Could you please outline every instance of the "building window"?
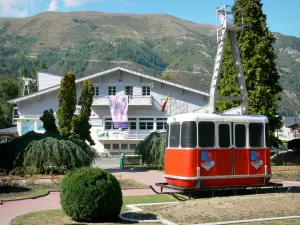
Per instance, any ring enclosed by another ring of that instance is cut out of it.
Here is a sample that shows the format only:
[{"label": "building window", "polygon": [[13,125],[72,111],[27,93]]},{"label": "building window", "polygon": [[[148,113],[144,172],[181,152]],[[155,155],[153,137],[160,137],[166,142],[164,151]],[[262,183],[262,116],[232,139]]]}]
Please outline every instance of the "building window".
[{"label": "building window", "polygon": [[135,144],[130,144],[130,150],[135,150],[137,145]]},{"label": "building window", "polygon": [[94,96],[99,96],[99,87],[94,87]]},{"label": "building window", "polygon": [[180,123],[174,123],[170,124],[170,139],[169,146],[172,147],[177,147],[177,148],[179,147],[180,139]]},{"label": "building window", "polygon": [[126,86],[125,89],[125,95],[127,95],[132,96],[133,94],[133,86]]},{"label": "building window", "polygon": [[264,135],[263,124],[261,123],[250,123],[249,126],[249,137],[250,147],[264,147]]},{"label": "building window", "polygon": [[140,118],[139,125],[140,130],[153,130],[153,125],[154,123],[153,118]]},{"label": "building window", "polygon": [[124,150],[128,150],[128,144],[121,144],[121,149]]},{"label": "building window", "polygon": [[132,130],[136,130],[136,118],[131,118],[127,119],[129,120],[129,129]]},{"label": "building window", "polygon": [[115,129],[119,129],[117,128],[115,128],[113,124],[113,122],[111,118],[105,118],[105,130]]},{"label": "building window", "polygon": [[181,131],[181,147],[184,148],[195,148],[197,145],[197,127],[196,122],[192,121],[188,121],[186,122],[182,122]]},{"label": "building window", "polygon": [[220,124],[219,127],[219,147],[223,148],[227,148],[230,147],[231,143],[230,142],[230,128],[229,124]]},{"label": "building window", "polygon": [[149,96],[150,94],[150,87],[148,86],[143,86],[142,89],[142,95],[146,95]]},{"label": "building window", "polygon": [[104,144],[104,149],[110,150],[111,149],[111,145],[109,144]]},{"label": "building window", "polygon": [[199,122],[198,125],[198,138],[199,146],[202,147],[214,147],[215,143],[215,126],[214,122]]},{"label": "building window", "polygon": [[236,124],[235,127],[235,146],[238,148],[242,148],[246,147],[246,126],[243,124]]},{"label": "building window", "polygon": [[114,86],[109,86],[108,89],[108,95],[116,95],[116,87]]},{"label": "building window", "polygon": [[19,118],[19,112],[17,107],[14,107],[13,112],[13,118]]},{"label": "building window", "polygon": [[157,118],[157,130],[166,130],[167,120],[167,118]]},{"label": "building window", "polygon": [[112,149],[115,150],[119,150],[119,144],[112,144]]}]

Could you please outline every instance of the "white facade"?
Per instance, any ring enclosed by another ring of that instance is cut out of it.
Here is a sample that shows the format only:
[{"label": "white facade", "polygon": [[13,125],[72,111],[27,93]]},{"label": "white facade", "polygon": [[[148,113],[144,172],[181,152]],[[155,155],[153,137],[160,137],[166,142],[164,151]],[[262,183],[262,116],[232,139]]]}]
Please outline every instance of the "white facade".
[{"label": "white facade", "polygon": [[[184,86],[126,69],[119,67],[116,68],[76,80],[77,92],[77,96],[79,99],[81,86],[84,80],[88,79],[92,81],[95,88],[95,93],[90,122],[92,125],[91,132],[93,140],[96,142],[95,148],[101,153],[128,152],[133,152],[136,145],[153,131],[164,131],[167,118],[171,115],[175,115],[183,113],[191,113],[208,103],[208,93],[203,92]],[[21,135],[31,130],[38,132],[44,132],[43,125],[39,118],[43,113],[43,111],[51,108],[56,112],[58,108],[57,94],[59,89],[57,77],[52,79],[50,74],[40,76],[41,89],[36,93],[8,101],[18,105],[19,115],[17,125],[19,134]],[[121,130],[113,128],[108,97],[110,95],[129,95],[128,117],[129,119],[129,129]],[[169,93],[169,100],[166,107],[165,112],[161,112],[161,106]],[[42,77],[46,77],[48,82],[43,81]]]},{"label": "white facade", "polygon": [[54,74],[50,74],[45,72],[38,72],[38,77],[37,75],[38,83],[38,91],[42,91],[40,90],[46,89],[53,86],[60,84],[60,82],[62,78],[62,76]]}]

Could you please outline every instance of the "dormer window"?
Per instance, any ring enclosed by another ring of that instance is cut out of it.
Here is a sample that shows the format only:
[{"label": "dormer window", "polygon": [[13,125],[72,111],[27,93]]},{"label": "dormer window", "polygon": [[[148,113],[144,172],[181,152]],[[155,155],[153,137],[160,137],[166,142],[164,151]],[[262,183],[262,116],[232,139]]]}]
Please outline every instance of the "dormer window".
[{"label": "dormer window", "polygon": [[133,87],[131,86],[126,86],[125,89],[125,95],[127,95],[132,96],[133,94]]},{"label": "dormer window", "polygon": [[150,94],[150,86],[143,86],[142,89],[142,95],[145,96],[149,96]]}]

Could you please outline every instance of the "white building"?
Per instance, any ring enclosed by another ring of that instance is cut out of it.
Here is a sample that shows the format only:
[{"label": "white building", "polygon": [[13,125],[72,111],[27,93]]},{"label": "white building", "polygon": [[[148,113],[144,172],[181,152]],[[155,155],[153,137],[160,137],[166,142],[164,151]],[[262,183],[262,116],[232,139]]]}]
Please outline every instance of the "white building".
[{"label": "white building", "polygon": [[[192,112],[207,104],[209,94],[205,92],[194,89],[178,84],[140,73],[120,67],[111,69],[82,78],[76,80],[77,98],[80,97],[81,87],[84,80],[92,80],[95,89],[95,93],[90,122],[92,124],[91,133],[93,139],[96,143],[95,147],[99,153],[103,153],[130,152],[134,151],[136,144],[145,138],[152,131],[162,131],[166,129],[166,120],[168,116],[183,113]],[[9,102],[17,105],[19,112],[17,120],[17,129],[20,136],[31,130],[38,132],[44,132],[43,125],[39,118],[43,113],[43,111],[51,108],[56,112],[58,108],[58,103],[57,96],[62,76],[43,72],[38,72],[38,92],[11,100]],[[128,115],[129,129],[115,129],[113,125],[108,95],[128,96]],[[161,112],[162,105],[169,93],[169,99],[165,111]]]},{"label": "white building", "polygon": [[275,136],[279,138],[280,140],[287,141],[300,138],[299,127],[299,119],[296,120],[295,117],[283,117],[282,121],[282,125],[283,124],[281,128],[275,131]]}]

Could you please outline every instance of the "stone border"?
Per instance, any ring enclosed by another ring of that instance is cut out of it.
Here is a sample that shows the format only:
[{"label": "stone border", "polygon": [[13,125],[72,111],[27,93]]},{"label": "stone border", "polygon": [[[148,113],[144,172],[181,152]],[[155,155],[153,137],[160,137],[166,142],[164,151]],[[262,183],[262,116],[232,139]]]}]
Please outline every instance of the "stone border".
[{"label": "stone border", "polygon": [[44,197],[48,195],[52,192],[61,192],[58,190],[53,190],[49,191],[49,190],[44,194],[43,194],[31,197],[20,198],[16,199],[4,200],[0,200],[0,205],[4,203],[5,202],[20,201],[22,200],[35,199],[42,197]]}]

